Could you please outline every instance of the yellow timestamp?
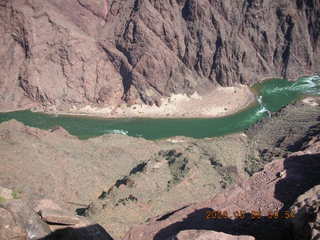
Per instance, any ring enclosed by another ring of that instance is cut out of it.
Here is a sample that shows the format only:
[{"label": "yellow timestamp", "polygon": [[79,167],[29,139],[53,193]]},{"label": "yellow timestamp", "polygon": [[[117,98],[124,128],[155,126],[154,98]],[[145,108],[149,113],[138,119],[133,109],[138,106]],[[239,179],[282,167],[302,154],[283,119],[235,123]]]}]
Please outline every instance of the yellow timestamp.
[{"label": "yellow timestamp", "polygon": [[295,212],[290,210],[284,211],[277,210],[271,211],[270,210],[266,216],[262,215],[261,211],[257,210],[252,210],[254,211],[249,212],[242,210],[238,210],[231,213],[231,214],[227,211],[223,211],[209,210],[210,211],[206,211],[205,219],[231,219],[231,216],[232,216],[237,219],[243,219],[247,218],[256,219],[266,218],[271,219],[290,219],[295,217]]}]

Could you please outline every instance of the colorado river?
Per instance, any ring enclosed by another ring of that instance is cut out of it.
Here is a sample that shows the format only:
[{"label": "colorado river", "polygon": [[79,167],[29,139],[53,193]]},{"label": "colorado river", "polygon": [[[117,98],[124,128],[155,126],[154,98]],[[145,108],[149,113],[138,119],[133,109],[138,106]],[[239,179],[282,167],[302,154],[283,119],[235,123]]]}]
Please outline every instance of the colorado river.
[{"label": "colorado river", "polygon": [[257,93],[257,103],[238,113],[226,117],[206,119],[107,119],[86,117],[64,116],[61,115],[57,116],[38,113],[34,113],[30,111],[20,111],[5,113],[0,113],[0,123],[11,119],[15,119],[27,125],[43,129],[49,129],[55,126],[60,125],[73,135],[77,136],[81,139],[85,139],[110,133],[118,133],[138,137],[143,137],[147,139],[157,139],[175,136],[187,136],[197,138],[220,136],[241,131],[246,129],[262,118],[267,116],[305,95],[320,95],[320,76],[315,76],[299,78],[296,82],[290,82],[284,79],[273,79],[264,81],[253,86],[253,90]]}]

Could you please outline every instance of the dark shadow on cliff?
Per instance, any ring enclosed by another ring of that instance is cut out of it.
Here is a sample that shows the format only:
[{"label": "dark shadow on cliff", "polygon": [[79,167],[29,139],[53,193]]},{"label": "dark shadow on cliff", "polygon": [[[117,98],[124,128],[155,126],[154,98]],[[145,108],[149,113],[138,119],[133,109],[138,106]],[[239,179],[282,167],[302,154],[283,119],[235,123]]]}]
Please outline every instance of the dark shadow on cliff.
[{"label": "dark shadow on cliff", "polygon": [[286,177],[278,182],[276,185],[275,194],[275,198],[281,201],[284,205],[283,210],[286,210],[292,205],[299,195],[303,194],[314,186],[320,184],[320,154],[307,154],[300,156],[295,156],[287,158],[284,163],[284,167],[286,171]]},{"label": "dark shadow on cliff", "polygon": [[[175,235],[181,231],[186,230],[210,230],[235,235],[249,235],[253,236],[258,240],[289,240],[293,239],[291,235],[290,225],[290,221],[283,217],[278,219],[270,219],[266,216],[262,217],[259,219],[253,219],[248,213],[244,219],[212,219],[206,220],[207,211],[212,210],[209,208],[203,208],[188,215],[183,221],[174,223],[159,231],[154,238],[154,240],[162,240]],[[287,173],[286,177],[276,183],[274,197],[282,202],[285,206],[280,211],[281,214],[293,204],[297,197],[307,191],[314,186],[320,184],[320,154],[314,154],[312,155],[306,155],[287,158],[284,163],[284,167]]]},{"label": "dark shadow on cliff", "polygon": [[[295,152],[300,150],[303,149],[304,144],[309,142],[310,141],[312,137],[319,135],[320,135],[320,125],[319,123],[310,127],[308,131],[305,136],[300,139],[287,147],[287,150],[291,152]],[[319,121],[320,121],[320,116],[316,119]]]},{"label": "dark shadow on cliff", "polygon": [[[183,221],[175,223],[159,231],[154,238],[154,240],[162,240],[177,235],[180,231],[187,230],[209,230],[217,232],[222,232],[233,235],[249,235],[253,236],[258,240],[282,240],[286,239],[287,240],[291,239],[289,229],[289,225],[288,220],[284,219],[270,219],[267,217],[262,217],[259,219],[252,219],[252,217],[248,212],[243,219],[234,219],[236,220],[228,219],[206,219],[207,211],[213,210],[209,208],[203,208],[192,213],[187,216]],[[285,231],[278,231],[280,227]]]},{"label": "dark shadow on cliff", "polygon": [[75,229],[69,227],[64,229],[54,231],[49,235],[44,238],[40,239],[43,240],[113,240],[113,238],[106,232],[104,228],[97,224],[93,225],[81,228]]}]

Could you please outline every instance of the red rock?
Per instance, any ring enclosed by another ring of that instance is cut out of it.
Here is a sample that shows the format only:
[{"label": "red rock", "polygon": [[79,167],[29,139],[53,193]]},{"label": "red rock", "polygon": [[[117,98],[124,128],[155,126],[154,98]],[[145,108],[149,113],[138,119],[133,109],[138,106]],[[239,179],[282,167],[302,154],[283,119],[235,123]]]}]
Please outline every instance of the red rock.
[{"label": "red rock", "polygon": [[255,238],[250,236],[235,236],[227,234],[220,232],[207,231],[203,230],[199,231],[195,230],[186,230],[188,231],[183,231],[178,234],[177,235],[174,239],[179,240],[255,240]]},{"label": "red rock", "polygon": [[80,223],[80,219],[77,217],[67,212],[62,210],[50,209],[42,209],[40,213],[41,216],[43,220],[49,223],[59,224],[68,225],[72,225]]},{"label": "red rock", "polygon": [[43,222],[37,214],[30,208],[28,204],[21,200],[12,200],[2,205],[3,209],[11,213],[12,217],[11,219],[14,219],[15,225],[17,227],[14,233],[17,232],[20,237],[23,232],[27,232],[27,239],[33,240],[34,239],[38,239],[42,238],[46,236],[51,232],[47,224]]},{"label": "red rock", "polygon": [[60,210],[62,210],[62,208],[56,203],[54,201],[50,199],[42,199],[38,200],[35,204],[36,206],[34,208],[35,212],[39,213],[40,212],[45,209]]},{"label": "red rock", "polygon": [[27,236],[27,234],[25,230],[15,223],[15,220],[10,212],[0,207],[0,239],[6,240],[9,239],[25,240]]},{"label": "red rock", "polygon": [[103,1],[90,0],[46,1],[11,0],[2,2],[0,9],[2,45],[0,67],[0,109],[13,109],[30,107],[34,103],[49,108],[53,105],[60,109],[68,109],[75,105],[87,105],[114,106],[123,100],[130,103],[141,102],[148,104],[158,104],[161,97],[176,93],[191,94],[196,91],[200,93],[208,92],[217,85],[251,84],[269,76],[278,76],[292,78],[319,70],[319,40],[318,17],[319,1],[294,1],[286,0],[274,2],[229,1],[227,5],[222,1],[154,1],[116,0],[111,3],[107,19],[104,18],[104,8]]},{"label": "red rock", "polygon": [[290,211],[296,216],[291,219],[293,227],[294,240],[306,240],[310,239],[314,240],[319,239],[320,233],[320,185],[317,185],[308,191],[298,197],[298,198],[291,208]]},{"label": "red rock", "polygon": [[[257,238],[266,239],[282,239],[286,234],[290,234],[288,230],[283,223],[286,220],[284,212],[279,211],[289,203],[293,202],[301,191],[310,189],[319,178],[320,163],[318,160],[319,148],[315,147],[316,142],[313,139],[313,144],[307,147],[297,155],[292,154],[286,159],[278,159],[266,165],[263,171],[257,173],[237,187],[231,188],[224,193],[225,198],[221,197],[222,192],[210,201],[201,202],[190,206],[174,213],[162,221],[158,218],[151,221],[147,224],[136,227],[130,230],[124,238],[124,240],[134,240],[143,239],[147,240],[174,239],[214,239],[221,234],[221,239],[237,239],[238,236],[224,235],[216,231],[230,232],[234,235],[248,235],[246,234],[239,234],[244,231]],[[320,189],[315,188],[299,198],[294,209],[300,209],[299,219],[294,219],[295,229],[298,233],[296,239],[311,239],[309,238],[301,238],[301,236],[306,236],[305,227],[306,223],[312,231],[308,236],[318,236],[318,213],[319,207],[318,200],[319,196],[318,191]],[[207,219],[206,217],[209,211],[226,211],[228,214],[228,218],[222,218],[214,217]],[[315,216],[315,208],[316,210],[316,220],[307,222],[304,213],[308,212],[309,215]],[[270,212],[276,213],[278,220],[270,220]],[[187,229],[209,229],[213,231],[198,232],[194,230],[185,230]],[[243,239],[255,239],[248,236],[243,236]],[[243,219],[241,216],[240,212],[243,212]],[[171,238],[176,235],[178,238]],[[313,166],[308,168],[305,166]]]}]

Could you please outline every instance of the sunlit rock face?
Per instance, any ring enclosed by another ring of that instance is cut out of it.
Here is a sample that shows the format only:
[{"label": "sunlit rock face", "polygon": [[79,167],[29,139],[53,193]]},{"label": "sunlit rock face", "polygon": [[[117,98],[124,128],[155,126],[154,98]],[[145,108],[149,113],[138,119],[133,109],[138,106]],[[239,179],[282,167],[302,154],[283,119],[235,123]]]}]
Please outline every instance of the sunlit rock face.
[{"label": "sunlit rock face", "polygon": [[101,106],[116,105],[123,101],[134,103],[159,104],[161,97],[176,93],[192,94],[196,91],[202,95],[218,85],[227,86],[239,83],[251,84],[265,77],[278,76],[292,78],[319,70],[320,62],[319,57],[320,6],[317,0],[281,1],[230,1],[207,1],[183,0],[175,1],[131,0],[127,1],[113,0],[106,1],[88,0],[52,1],[0,0],[0,30],[1,36],[0,63],[0,109],[26,108],[35,104],[45,106],[55,106],[61,109],[68,109],[72,106],[94,104]]}]

